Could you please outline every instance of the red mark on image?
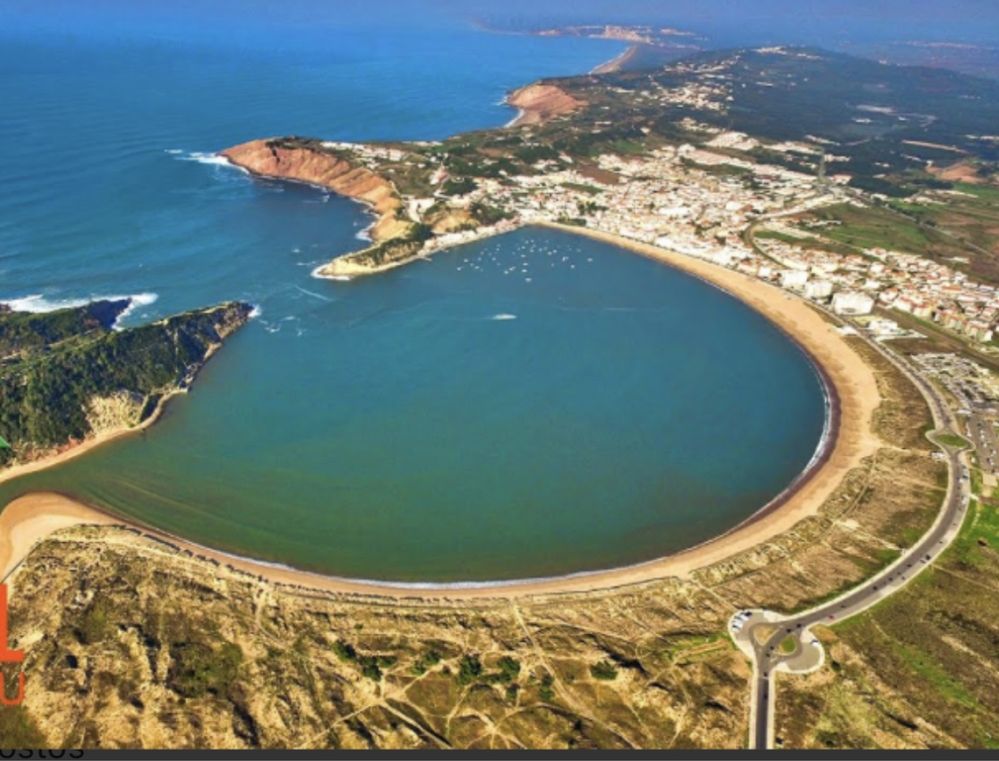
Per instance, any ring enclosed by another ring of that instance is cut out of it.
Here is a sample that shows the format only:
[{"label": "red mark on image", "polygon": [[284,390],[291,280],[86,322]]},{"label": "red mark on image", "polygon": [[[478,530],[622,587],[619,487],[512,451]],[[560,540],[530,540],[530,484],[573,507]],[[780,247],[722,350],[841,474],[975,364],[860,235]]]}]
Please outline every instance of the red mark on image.
[{"label": "red mark on image", "polygon": [[[21,664],[24,659],[24,651],[16,650],[8,648],[8,623],[7,584],[0,584],[0,665],[8,663]],[[14,706],[19,704],[24,700],[25,684],[25,677],[23,671],[18,671],[18,689],[16,698],[8,698],[4,675],[0,672],[0,704],[7,706]]]}]

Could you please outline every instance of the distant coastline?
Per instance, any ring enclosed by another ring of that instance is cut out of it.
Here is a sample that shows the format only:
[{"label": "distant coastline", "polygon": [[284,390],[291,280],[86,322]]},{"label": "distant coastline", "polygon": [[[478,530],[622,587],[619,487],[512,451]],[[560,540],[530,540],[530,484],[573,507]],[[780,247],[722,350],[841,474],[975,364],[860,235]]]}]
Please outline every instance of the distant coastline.
[{"label": "distant coastline", "polygon": [[612,73],[618,71],[636,56],[639,48],[637,44],[632,44],[623,51],[614,57],[598,65],[592,69],[590,73],[595,74],[599,74]]}]

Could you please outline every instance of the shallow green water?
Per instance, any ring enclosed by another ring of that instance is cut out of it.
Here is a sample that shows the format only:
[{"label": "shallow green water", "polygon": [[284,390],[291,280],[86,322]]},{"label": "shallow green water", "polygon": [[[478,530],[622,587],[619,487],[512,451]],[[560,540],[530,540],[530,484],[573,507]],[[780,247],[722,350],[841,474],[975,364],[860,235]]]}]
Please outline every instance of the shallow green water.
[{"label": "shallow green water", "polygon": [[371,279],[348,283],[317,281],[308,274],[316,264],[361,245],[354,235],[371,220],[353,203],[298,186],[259,182],[217,163],[210,152],[264,134],[306,134],[335,139],[432,138],[503,123],[513,112],[498,102],[505,91],[539,77],[585,71],[622,50],[618,42],[486,34],[456,19],[424,19],[430,4],[394,20],[363,18],[319,4],[306,29],[285,18],[226,18],[222,33],[203,38],[200,24],[153,37],[87,17],[72,25],[72,37],[6,25],[1,49],[0,119],[0,299],[39,310],[101,295],[144,294],[133,323],[229,299],[251,300],[263,312],[212,360],[190,396],[176,400],[153,429],[46,472],[0,486],[0,505],[30,489],[56,489],[218,548],[347,576],[414,581],[519,578],[603,568],[649,559],[699,542],[736,524],[781,491],[809,460],[820,437],[824,408],[819,383],[803,355],[761,317],[709,286],[631,254],[575,236],[540,230],[521,231]]},{"label": "shallow green water", "polygon": [[337,575],[411,581],[458,581],[541,576],[610,567],[647,559],[697,543],[735,524],[780,492],[809,461],[821,433],[824,403],[817,377],[803,354],[763,318],[708,284],[602,243],[551,231],[527,230],[438,255],[432,261],[354,283],[316,282],[271,306],[211,362],[189,397],[177,400],[154,429],[0,489],[0,500],[24,489],[59,489],[209,545]]}]

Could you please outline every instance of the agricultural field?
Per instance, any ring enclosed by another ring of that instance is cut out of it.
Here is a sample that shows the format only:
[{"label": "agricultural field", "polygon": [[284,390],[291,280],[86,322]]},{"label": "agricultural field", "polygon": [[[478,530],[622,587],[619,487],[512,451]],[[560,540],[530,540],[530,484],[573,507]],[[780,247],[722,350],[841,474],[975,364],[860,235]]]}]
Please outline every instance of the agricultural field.
[{"label": "agricultural field", "polygon": [[951,190],[929,192],[916,197],[924,201],[896,200],[891,202],[891,207],[908,217],[926,235],[931,253],[944,244],[957,245],[963,250],[959,257],[967,258],[967,262],[955,261],[953,265],[977,279],[992,283],[999,282],[999,187],[956,182]]}]

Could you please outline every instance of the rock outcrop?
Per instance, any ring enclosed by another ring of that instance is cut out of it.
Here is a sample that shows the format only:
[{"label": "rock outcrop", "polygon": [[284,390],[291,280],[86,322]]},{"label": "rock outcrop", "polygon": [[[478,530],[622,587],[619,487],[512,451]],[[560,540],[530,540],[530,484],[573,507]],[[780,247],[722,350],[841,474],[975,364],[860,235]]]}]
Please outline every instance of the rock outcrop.
[{"label": "rock outcrop", "polygon": [[584,101],[577,99],[555,85],[535,83],[516,90],[507,99],[507,103],[517,108],[521,111],[520,115],[512,122],[511,126],[518,126],[541,123],[557,116],[572,112],[586,105]]},{"label": "rock outcrop", "polygon": [[378,218],[370,232],[373,242],[380,242],[396,236],[409,225],[397,218],[396,212],[401,206],[401,200],[391,182],[365,167],[357,165],[331,151],[319,149],[320,144],[312,145],[312,141],[289,139],[257,139],[226,149],[222,153],[230,162],[256,175],[301,182],[318,186],[369,205]]}]

